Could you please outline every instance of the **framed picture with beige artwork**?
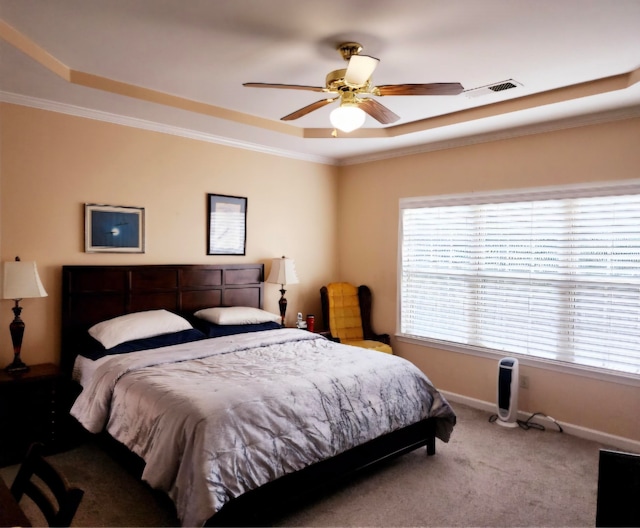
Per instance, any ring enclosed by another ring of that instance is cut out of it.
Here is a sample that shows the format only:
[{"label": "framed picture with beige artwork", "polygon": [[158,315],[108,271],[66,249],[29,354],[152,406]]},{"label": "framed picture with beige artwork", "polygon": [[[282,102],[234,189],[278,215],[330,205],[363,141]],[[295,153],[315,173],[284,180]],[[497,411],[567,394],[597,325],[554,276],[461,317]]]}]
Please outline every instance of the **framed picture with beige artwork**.
[{"label": "framed picture with beige artwork", "polygon": [[247,197],[212,194],[208,194],[208,232],[208,255],[246,255],[246,233]]}]

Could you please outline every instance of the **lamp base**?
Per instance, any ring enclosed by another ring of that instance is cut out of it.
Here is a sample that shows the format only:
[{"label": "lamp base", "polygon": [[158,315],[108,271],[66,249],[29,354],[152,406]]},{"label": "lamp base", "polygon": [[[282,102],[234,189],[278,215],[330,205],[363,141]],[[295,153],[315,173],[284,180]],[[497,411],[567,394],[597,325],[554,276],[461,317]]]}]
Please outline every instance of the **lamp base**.
[{"label": "lamp base", "polygon": [[25,372],[29,370],[29,366],[22,362],[18,356],[15,356],[13,362],[4,369],[7,373],[18,373]]},{"label": "lamp base", "polygon": [[286,292],[286,290],[282,289],[280,290],[281,296],[279,300],[279,307],[281,318],[281,326],[285,328],[285,321],[287,305],[287,299],[283,296]]},{"label": "lamp base", "polygon": [[22,308],[19,304],[20,299],[15,299],[15,304],[12,310],[14,314],[14,319],[10,325],[10,330],[14,354],[14,361],[4,369],[9,373],[17,373],[29,371],[29,367],[20,359],[20,355],[24,332],[25,328],[25,324],[20,317]]}]

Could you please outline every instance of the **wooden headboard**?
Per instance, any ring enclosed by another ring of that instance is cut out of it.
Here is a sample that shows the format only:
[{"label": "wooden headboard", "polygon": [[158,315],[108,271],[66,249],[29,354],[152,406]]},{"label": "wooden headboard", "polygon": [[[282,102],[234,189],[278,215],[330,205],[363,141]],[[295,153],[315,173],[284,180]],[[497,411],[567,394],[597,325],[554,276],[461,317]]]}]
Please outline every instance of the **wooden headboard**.
[{"label": "wooden headboard", "polygon": [[147,310],[164,309],[189,317],[198,309],[219,306],[240,306],[263,307],[264,264],[239,264],[234,265],[126,265],[104,266],[63,266],[62,305],[62,333],[61,366],[63,372],[70,374],[77,354],[87,346],[89,339],[87,330],[98,322],[128,313]]}]

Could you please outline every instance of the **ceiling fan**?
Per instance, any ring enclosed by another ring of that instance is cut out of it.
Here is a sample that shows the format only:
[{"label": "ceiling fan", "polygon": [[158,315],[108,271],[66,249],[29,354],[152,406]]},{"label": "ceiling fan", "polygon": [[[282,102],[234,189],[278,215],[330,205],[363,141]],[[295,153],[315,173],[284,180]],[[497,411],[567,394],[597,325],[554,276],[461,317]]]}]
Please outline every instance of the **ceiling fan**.
[{"label": "ceiling fan", "polygon": [[457,95],[463,91],[463,86],[459,83],[400,84],[375,86],[371,84],[370,78],[380,59],[360,54],[362,47],[358,42],[347,42],[339,45],[337,49],[348,64],[346,68],[333,71],[326,76],[326,87],[285,84],[259,83],[254,82],[244,83],[245,87],[292,89],[329,93],[334,95],[330,98],[322,99],[282,117],[283,121],[295,120],[340,99],[340,106],[332,111],[330,119],[333,126],[345,132],[350,132],[362,126],[368,114],[382,124],[390,124],[396,122],[401,117],[369,96],[382,96],[393,95],[397,96],[416,95]]}]

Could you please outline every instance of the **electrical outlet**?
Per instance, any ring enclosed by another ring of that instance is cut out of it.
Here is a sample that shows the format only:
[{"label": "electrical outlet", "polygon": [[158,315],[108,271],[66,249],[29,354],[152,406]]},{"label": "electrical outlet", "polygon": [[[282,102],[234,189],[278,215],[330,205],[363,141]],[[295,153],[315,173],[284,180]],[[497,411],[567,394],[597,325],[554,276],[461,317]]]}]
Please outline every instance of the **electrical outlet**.
[{"label": "electrical outlet", "polygon": [[529,387],[529,377],[524,375],[520,375],[519,378],[519,387],[523,389],[528,389]]}]

